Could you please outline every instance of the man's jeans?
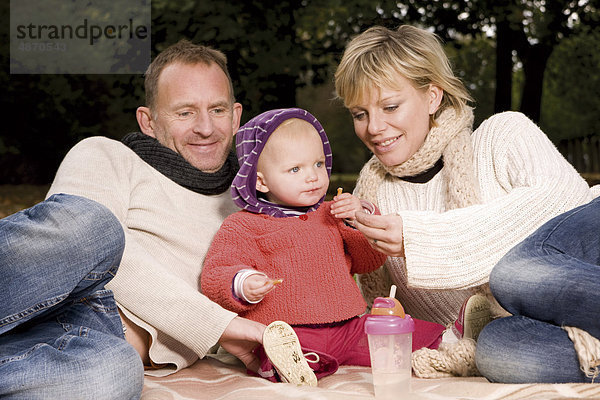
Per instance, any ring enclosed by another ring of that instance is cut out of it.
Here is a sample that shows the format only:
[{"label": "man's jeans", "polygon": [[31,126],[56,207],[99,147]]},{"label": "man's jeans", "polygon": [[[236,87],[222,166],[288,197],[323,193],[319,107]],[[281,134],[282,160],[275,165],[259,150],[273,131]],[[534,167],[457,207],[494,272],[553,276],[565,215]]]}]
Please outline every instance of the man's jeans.
[{"label": "man's jeans", "polygon": [[573,326],[584,330],[596,338],[600,338],[600,197],[591,202],[567,212],[549,221],[500,260],[490,275],[490,286],[494,295],[503,307],[515,316],[496,320],[486,326],[479,336],[477,347],[476,362],[481,373],[491,381],[511,383],[536,382],[558,383],[565,382],[590,382],[581,370],[573,344],[561,326]]},{"label": "man's jeans", "polygon": [[110,211],[100,204],[80,197],[67,195],[55,195],[33,207],[0,220],[0,397],[14,399],[135,399],[140,397],[143,381],[143,367],[139,355],[124,339],[122,325],[113,295],[103,287],[116,273],[124,249],[124,234],[119,222]]}]

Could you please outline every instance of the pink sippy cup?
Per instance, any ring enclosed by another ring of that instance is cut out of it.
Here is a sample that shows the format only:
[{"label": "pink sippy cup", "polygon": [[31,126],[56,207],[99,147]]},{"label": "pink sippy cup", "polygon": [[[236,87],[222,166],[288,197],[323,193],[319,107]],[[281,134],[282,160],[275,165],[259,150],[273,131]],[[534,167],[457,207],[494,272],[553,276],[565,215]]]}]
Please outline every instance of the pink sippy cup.
[{"label": "pink sippy cup", "polygon": [[375,395],[376,399],[398,399],[401,393],[406,393],[410,391],[412,340],[412,333],[416,327],[410,315],[405,315],[403,307],[395,298],[396,287],[392,285],[389,297],[379,297],[374,300],[372,310],[365,323],[365,331],[368,336],[369,348]]}]

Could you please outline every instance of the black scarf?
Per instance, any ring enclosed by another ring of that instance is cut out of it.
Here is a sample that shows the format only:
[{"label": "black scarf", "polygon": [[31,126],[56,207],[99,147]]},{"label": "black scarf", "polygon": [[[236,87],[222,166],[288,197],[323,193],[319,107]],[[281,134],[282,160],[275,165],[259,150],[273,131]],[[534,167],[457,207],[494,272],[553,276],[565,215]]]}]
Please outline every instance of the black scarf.
[{"label": "black scarf", "polygon": [[213,173],[205,173],[194,167],[190,164],[178,153],[162,145],[154,138],[139,132],[134,132],[126,135],[121,141],[130,148],[143,160],[169,179],[182,186],[197,193],[205,195],[213,195],[220,194],[228,190],[239,168],[236,156],[232,151],[230,153],[221,169]]}]

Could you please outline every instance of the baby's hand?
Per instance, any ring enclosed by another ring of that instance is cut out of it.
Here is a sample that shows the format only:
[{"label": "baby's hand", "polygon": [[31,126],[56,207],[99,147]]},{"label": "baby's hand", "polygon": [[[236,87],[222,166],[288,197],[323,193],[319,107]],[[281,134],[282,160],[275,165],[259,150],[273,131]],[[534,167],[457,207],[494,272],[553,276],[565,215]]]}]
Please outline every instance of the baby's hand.
[{"label": "baby's hand", "polygon": [[243,292],[246,299],[252,302],[257,302],[263,299],[266,294],[273,290],[276,285],[283,281],[280,279],[273,280],[265,275],[261,274],[253,274],[246,278],[243,284]]},{"label": "baby's hand", "polygon": [[364,210],[363,209],[360,199],[356,197],[349,193],[342,193],[337,195],[333,199],[334,202],[331,206],[331,213],[337,218],[342,218],[348,220],[352,223],[355,219],[356,212]]}]

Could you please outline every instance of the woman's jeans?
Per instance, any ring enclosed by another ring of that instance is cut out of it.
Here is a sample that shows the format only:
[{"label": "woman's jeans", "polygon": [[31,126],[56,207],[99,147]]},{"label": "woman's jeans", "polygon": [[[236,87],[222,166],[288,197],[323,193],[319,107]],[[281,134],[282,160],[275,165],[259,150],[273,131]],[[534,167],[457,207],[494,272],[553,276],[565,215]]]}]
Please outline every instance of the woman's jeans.
[{"label": "woman's jeans", "polygon": [[108,209],[98,203],[80,197],[58,194],[33,207],[0,220],[0,397],[14,399],[138,399],[143,385],[143,367],[139,355],[124,339],[123,328],[112,292],[103,287],[116,273],[124,249],[124,235],[120,223]]},{"label": "woman's jeans", "polygon": [[572,382],[591,382],[582,371],[572,342],[561,326],[570,326],[583,329],[596,338],[600,338],[600,197],[587,204],[576,208],[552,219],[504,256],[491,272],[490,287],[497,301],[514,316],[496,320],[487,325],[480,334],[477,345],[476,360],[478,368],[485,377],[494,382],[518,383],[533,382],[557,383]]}]

